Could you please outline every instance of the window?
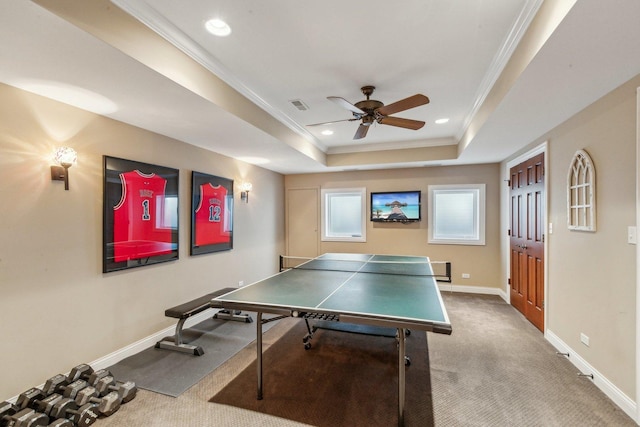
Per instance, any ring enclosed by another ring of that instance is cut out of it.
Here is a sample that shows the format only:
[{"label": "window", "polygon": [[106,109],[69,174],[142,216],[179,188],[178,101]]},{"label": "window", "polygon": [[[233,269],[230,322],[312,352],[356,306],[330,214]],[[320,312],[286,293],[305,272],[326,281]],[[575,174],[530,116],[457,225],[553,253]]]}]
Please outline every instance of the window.
[{"label": "window", "polygon": [[154,215],[157,229],[171,229],[178,230],[178,197],[166,195],[162,201],[162,197],[156,197],[155,208],[156,206],[156,214]]},{"label": "window", "polygon": [[323,189],[321,193],[322,199],[322,241],[341,241],[362,242],[366,241],[365,215],[366,211],[366,189],[362,188],[354,189]]},{"label": "window", "polygon": [[428,201],[430,212],[428,221],[429,233],[429,243],[440,244],[485,245],[485,184],[472,184],[470,185],[437,185],[429,186]]},{"label": "window", "polygon": [[595,179],[595,172],[591,158],[585,150],[578,150],[574,156],[568,172],[567,191],[568,228],[571,230],[590,231],[596,231]]}]

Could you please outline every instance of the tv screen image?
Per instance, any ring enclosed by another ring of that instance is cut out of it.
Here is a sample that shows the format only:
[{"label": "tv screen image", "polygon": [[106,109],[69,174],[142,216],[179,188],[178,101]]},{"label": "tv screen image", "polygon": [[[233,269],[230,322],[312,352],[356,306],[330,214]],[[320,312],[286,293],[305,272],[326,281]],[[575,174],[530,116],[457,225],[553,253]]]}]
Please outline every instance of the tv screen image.
[{"label": "tv screen image", "polygon": [[401,191],[397,192],[371,192],[371,221],[382,222],[412,222],[421,220],[421,212],[420,208],[421,200],[421,191]]}]

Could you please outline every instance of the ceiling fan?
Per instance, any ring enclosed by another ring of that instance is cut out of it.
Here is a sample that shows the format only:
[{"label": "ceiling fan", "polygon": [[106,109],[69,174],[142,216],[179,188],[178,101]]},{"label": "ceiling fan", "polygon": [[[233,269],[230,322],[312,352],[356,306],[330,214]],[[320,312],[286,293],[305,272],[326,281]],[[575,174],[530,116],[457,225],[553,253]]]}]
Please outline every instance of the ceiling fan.
[{"label": "ceiling fan", "polygon": [[340,120],[309,125],[308,126],[328,125],[337,122],[362,120],[353,139],[355,140],[363,138],[367,135],[369,127],[374,123],[399,127],[415,130],[422,128],[426,122],[416,120],[394,117],[390,117],[390,115],[426,104],[430,102],[428,97],[421,94],[417,94],[385,106],[381,101],[369,99],[376,87],[368,85],[361,88],[362,93],[366,96],[366,99],[353,104],[340,97],[332,96],[326,98],[344,108],[352,112],[354,117],[350,119]]}]

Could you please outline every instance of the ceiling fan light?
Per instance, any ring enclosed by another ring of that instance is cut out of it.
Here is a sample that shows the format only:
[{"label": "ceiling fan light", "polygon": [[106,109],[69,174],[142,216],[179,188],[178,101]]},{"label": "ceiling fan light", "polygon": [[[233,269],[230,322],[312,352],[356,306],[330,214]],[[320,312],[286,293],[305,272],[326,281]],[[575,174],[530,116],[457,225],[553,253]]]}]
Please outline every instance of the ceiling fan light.
[{"label": "ceiling fan light", "polygon": [[449,118],[443,118],[435,120],[435,123],[438,124],[444,124],[448,122],[449,120]]},{"label": "ceiling fan light", "polygon": [[375,119],[374,117],[370,115],[365,115],[367,116],[362,117],[362,125],[366,126],[370,126],[374,121]]},{"label": "ceiling fan light", "polygon": [[215,18],[206,21],[205,26],[208,32],[214,35],[222,37],[227,36],[231,33],[231,28],[227,23],[222,20]]}]

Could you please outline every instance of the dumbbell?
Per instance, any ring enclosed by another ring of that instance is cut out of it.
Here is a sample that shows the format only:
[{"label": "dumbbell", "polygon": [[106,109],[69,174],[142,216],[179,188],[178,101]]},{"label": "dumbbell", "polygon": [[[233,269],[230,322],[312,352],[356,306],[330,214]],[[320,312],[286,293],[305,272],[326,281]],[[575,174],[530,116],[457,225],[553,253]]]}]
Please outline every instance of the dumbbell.
[{"label": "dumbbell", "polygon": [[0,420],[0,426],[11,427],[26,427],[47,426],[49,423],[49,419],[46,415],[37,412],[32,409],[29,408],[23,409],[12,415],[5,415]]},{"label": "dumbbell", "polygon": [[79,407],[73,399],[67,398],[63,398],[53,405],[49,414],[52,418],[65,418],[71,420],[78,427],[86,427],[91,425],[97,421],[99,414],[95,409],[95,405],[90,402]]},{"label": "dumbbell", "polygon": [[15,414],[18,410],[19,408],[15,405],[9,402],[5,401],[1,403],[0,404],[0,419],[5,416],[9,416]]},{"label": "dumbbell", "polygon": [[67,377],[70,382],[77,381],[75,380],[82,379],[87,380],[90,374],[94,372],[93,368],[89,365],[84,363],[73,367]]},{"label": "dumbbell", "polygon": [[33,409],[40,413],[49,414],[53,406],[61,400],[63,399],[63,396],[57,393],[54,393],[47,396],[43,390],[36,388],[32,388],[18,395],[16,403],[19,409],[24,409],[28,408]]},{"label": "dumbbell", "polygon": [[[34,387],[27,390],[19,395],[17,399],[16,404],[19,409],[24,409],[29,408],[38,410],[40,413],[45,411],[40,409],[41,404],[47,397],[43,390]],[[54,398],[57,396],[62,397],[60,395],[54,394]],[[42,404],[44,410],[46,402]]]},{"label": "dumbbell", "polygon": [[95,404],[98,412],[103,415],[108,417],[114,413],[120,408],[122,401],[120,394],[116,391],[109,392],[101,398],[97,397],[100,395],[94,387],[90,386],[89,387],[82,389],[78,394],[75,399],[76,404],[80,406],[89,403]]},{"label": "dumbbell", "polygon": [[111,375],[110,370],[102,369],[95,371],[93,369],[90,365],[86,364],[80,364],[73,368],[72,369],[67,377],[69,382],[73,382],[79,379],[83,379],[89,383],[89,385],[94,385],[100,378]]},{"label": "dumbbell", "polygon": [[[44,391],[37,388],[32,388],[20,394],[16,403],[18,409],[25,410],[35,411],[35,414],[41,414],[46,417],[51,411],[54,405],[61,401],[63,397],[62,395],[55,393],[48,396],[45,395]],[[66,419],[56,419],[47,426],[50,427],[74,427],[73,422]],[[33,414],[28,422],[44,422],[39,419],[43,418]],[[47,423],[41,424],[22,424],[26,426],[47,425],[49,418],[47,416]],[[25,417],[28,412],[24,412]]]},{"label": "dumbbell", "polygon": [[60,393],[67,397],[73,398],[77,393],[80,389],[86,387],[86,383],[83,383],[75,381],[69,381],[68,377],[61,374],[57,374],[46,381],[44,385],[42,390],[47,396],[56,393]]},{"label": "dumbbell", "polygon": [[[49,396],[45,395],[44,391],[37,388],[32,388],[19,395],[16,405],[16,410],[21,410],[22,415],[18,418],[22,419],[21,424],[15,424],[17,421],[10,425],[14,427],[25,426],[47,425],[47,427],[74,427],[73,421],[65,419],[57,419],[48,424],[47,423],[49,419],[47,416],[55,404],[63,398],[61,395],[55,393]],[[4,404],[0,406],[4,407]]]},{"label": "dumbbell", "polygon": [[[80,364],[73,368],[68,375],[67,379],[74,382],[79,379],[83,379],[87,381],[89,385],[93,386],[97,389],[100,396],[104,396],[111,391],[118,391],[121,396],[121,403],[126,403],[135,398],[137,391],[137,387],[134,382],[128,381],[124,383],[116,381],[110,371],[106,369],[102,369],[95,371],[87,364]],[[69,393],[68,397],[74,397]]]},{"label": "dumbbell", "polygon": [[47,425],[47,427],[75,427],[73,421],[69,419],[59,418]]},{"label": "dumbbell", "polygon": [[[79,379],[70,382],[69,377],[59,374],[50,378],[46,381],[42,391],[47,395],[52,395],[57,393],[62,394],[63,397],[74,399],[80,390],[90,385],[84,379]],[[87,377],[94,382],[110,373],[107,371],[96,374],[93,370]],[[41,412],[45,412],[42,409]]]},{"label": "dumbbell", "polygon": [[106,376],[97,381],[97,382],[94,386],[100,396],[104,396],[112,391],[117,391],[121,398],[122,403],[126,403],[132,400],[137,395],[137,387],[135,383],[131,381],[123,382],[116,382],[113,376]]},{"label": "dumbbell", "polygon": [[[92,386],[96,387],[100,395],[104,396],[106,394],[111,391],[119,391],[123,396],[122,403],[126,403],[133,399],[137,393],[137,388],[134,382],[128,381],[124,383],[115,380],[112,373],[106,369],[102,369],[95,371],[87,364],[80,364],[73,368],[70,372],[67,378],[70,381],[75,381],[78,379],[84,379]],[[105,380],[103,379],[110,376],[110,380]]]},{"label": "dumbbell", "polygon": [[63,396],[68,398],[75,399],[76,395],[83,389],[89,386],[89,384],[86,380],[78,379],[66,385],[57,387],[57,392],[62,392]]},{"label": "dumbbell", "polygon": [[[76,384],[70,385],[67,377],[61,374],[57,374],[46,381],[41,391],[44,396],[38,394],[32,398],[42,399],[47,396],[51,395],[55,393],[62,393],[68,397],[75,396],[79,390],[80,384]],[[27,407],[20,404],[17,405],[23,409]],[[37,389],[30,389],[29,392],[35,391]]]},{"label": "dumbbell", "polygon": [[47,396],[55,393],[59,391],[63,387],[67,386],[69,383],[67,377],[61,374],[57,374],[46,381],[42,389],[42,390]]},{"label": "dumbbell", "polygon": [[0,426],[7,427],[24,427],[47,426],[49,420],[47,416],[36,412],[31,408],[22,409],[8,402],[2,402],[0,405]]}]

